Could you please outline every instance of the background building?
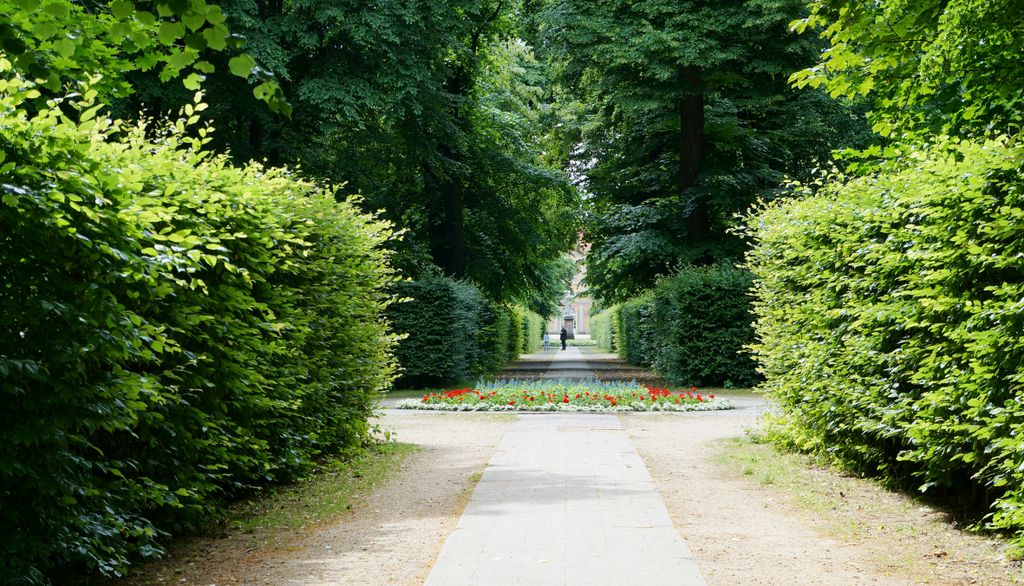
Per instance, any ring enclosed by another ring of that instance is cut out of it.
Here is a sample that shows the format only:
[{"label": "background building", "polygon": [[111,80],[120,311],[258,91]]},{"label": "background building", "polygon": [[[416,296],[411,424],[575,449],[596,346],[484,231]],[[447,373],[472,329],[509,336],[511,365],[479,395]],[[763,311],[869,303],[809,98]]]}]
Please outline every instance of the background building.
[{"label": "background building", "polygon": [[570,338],[574,338],[578,335],[590,336],[590,313],[593,303],[583,284],[586,274],[586,253],[589,245],[583,244],[579,250],[572,252],[570,256],[577,265],[578,269],[572,280],[570,288],[565,294],[560,304],[560,311],[549,320],[547,328],[549,333],[557,335],[564,326]]}]

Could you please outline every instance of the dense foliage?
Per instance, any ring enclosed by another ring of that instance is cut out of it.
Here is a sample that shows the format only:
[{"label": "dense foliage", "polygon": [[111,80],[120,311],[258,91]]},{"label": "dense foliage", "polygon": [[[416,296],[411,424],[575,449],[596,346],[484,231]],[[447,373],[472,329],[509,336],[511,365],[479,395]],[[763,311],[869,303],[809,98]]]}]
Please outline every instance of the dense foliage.
[{"label": "dense foliage", "polygon": [[744,348],[754,341],[749,293],[752,282],[750,273],[727,265],[688,268],[660,281],[650,293],[614,306],[595,315],[591,321],[594,339],[604,348],[616,352],[625,360],[633,364],[649,366],[676,384],[694,384],[704,386],[751,386],[759,380],[753,360]]},{"label": "dense foliage", "polygon": [[[579,223],[577,196],[557,161],[543,154],[554,117],[545,96],[546,74],[527,45],[515,39],[518,2],[491,0],[382,0],[369,7],[361,0],[322,2],[252,2],[248,0],[225,0],[220,3],[232,31],[246,35],[248,49],[275,72],[294,111],[291,118],[276,117],[243,89],[243,83],[220,68],[206,78],[209,91],[218,95],[209,114],[219,130],[212,147],[230,150],[239,160],[266,160],[273,164],[300,165],[305,175],[344,185],[343,193],[363,195],[363,206],[407,230],[396,248],[395,264],[412,278],[426,277],[439,271],[455,279],[469,279],[496,303],[521,302],[538,311],[562,293],[548,291],[552,264],[576,243]],[[135,94],[120,105],[128,114],[143,109],[154,114],[176,109],[188,96],[183,92],[170,92],[150,73],[134,74]],[[540,305],[530,299],[542,291]]]},{"label": "dense foliage", "polygon": [[469,283],[437,275],[399,284],[394,289],[403,301],[392,305],[387,314],[397,334],[404,336],[394,352],[401,367],[400,386],[413,388],[423,386],[441,386],[463,383],[481,374],[493,372],[518,357],[519,353],[535,349],[540,340],[543,321],[538,315],[520,307],[508,307],[492,302],[477,288]]},{"label": "dense foliage", "polygon": [[872,2],[853,2],[841,0],[811,0],[809,16],[794,24],[799,31],[819,31],[830,43],[819,63],[793,76],[798,85],[823,86],[832,96],[869,96],[875,108],[870,117],[876,131],[889,136],[942,133],[960,135],[1019,132],[1024,110],[1022,44],[1024,40],[1024,23],[1019,17],[1024,7],[1020,0],[911,0]]},{"label": "dense foliage", "polygon": [[922,490],[946,495],[989,508],[988,525],[1024,534],[1024,345],[1021,338],[1024,259],[1024,148],[1011,139],[984,142],[946,141],[921,150],[913,149],[884,165],[876,174],[833,183],[818,195],[768,206],[750,224],[758,243],[748,261],[757,278],[757,358],[767,379],[764,387],[783,407],[776,436],[787,444],[826,452],[866,470],[903,480],[913,478]]},{"label": "dense foliage", "polygon": [[[183,106],[206,76],[215,72],[236,77],[236,81],[247,80],[253,83],[252,96],[275,112],[287,114],[291,111],[275,78],[267,69],[258,66],[251,55],[236,51],[244,40],[225,26],[226,17],[219,6],[200,0],[159,0],[134,4],[128,0],[115,0],[87,3],[70,0],[0,0],[0,50],[12,65],[11,69],[40,82],[38,107],[44,106],[42,97],[61,96],[67,83],[75,84],[98,74],[103,76],[93,81],[93,88],[103,102],[131,93],[132,87],[125,75],[132,71],[150,70],[164,82],[184,75],[182,86],[189,91],[183,94]],[[224,62],[219,68],[206,58],[212,53],[221,53]]]},{"label": "dense foliage", "polygon": [[[337,203],[333,194],[282,172],[255,165],[236,167],[202,150],[202,140],[187,137],[186,126],[205,105],[193,104],[166,128],[113,124],[91,100],[92,90],[30,114],[24,107],[37,90],[12,76],[0,97],[0,340],[0,526],[3,581],[41,581],[55,569],[123,574],[129,558],[157,555],[164,536],[201,520],[226,499],[305,472],[317,457],[365,441],[373,403],[392,380],[391,344],[381,316],[390,299],[385,289],[394,280],[382,247],[390,235],[389,227],[359,212],[352,202]],[[10,73],[10,63],[0,57],[0,71]]]},{"label": "dense foliage", "polygon": [[685,269],[659,282],[652,293],[650,318],[651,338],[650,365],[674,383],[705,386],[748,387],[759,381],[753,360],[744,347],[754,341],[753,334],[750,293],[752,279],[749,272],[726,265]]},{"label": "dense foliage", "polygon": [[793,191],[800,199],[769,206],[748,221],[755,244],[748,261],[757,278],[757,358],[767,379],[765,387],[782,405],[775,436],[780,443],[829,454],[850,465],[904,482],[913,479],[921,490],[959,500],[984,512],[987,526],[1014,531],[1024,545],[1024,463],[1019,439],[1022,426],[1019,330],[1022,169],[1020,139],[1024,25],[1009,13],[1021,9],[1020,3],[928,0],[861,2],[815,0],[808,17],[793,24],[797,29],[817,32],[830,43],[817,65],[793,75],[794,83],[822,86],[835,96],[865,96],[870,103],[873,129],[893,140],[886,148],[868,148],[849,169],[853,176],[838,174]]},{"label": "dense foliage", "polygon": [[592,294],[603,303],[620,302],[652,287],[658,275],[667,275],[680,266],[741,258],[741,241],[728,232],[736,212],[775,192],[786,175],[806,177],[811,169],[829,160],[833,148],[861,143],[868,138],[867,128],[857,111],[828,98],[823,91],[794,90],[786,85],[790,74],[813,63],[821,42],[787,31],[788,22],[805,14],[804,0],[663,0],[633,1],[549,0],[537,21],[545,59],[550,64],[567,122],[560,127],[571,172],[592,197],[587,238],[591,245],[587,277]]}]

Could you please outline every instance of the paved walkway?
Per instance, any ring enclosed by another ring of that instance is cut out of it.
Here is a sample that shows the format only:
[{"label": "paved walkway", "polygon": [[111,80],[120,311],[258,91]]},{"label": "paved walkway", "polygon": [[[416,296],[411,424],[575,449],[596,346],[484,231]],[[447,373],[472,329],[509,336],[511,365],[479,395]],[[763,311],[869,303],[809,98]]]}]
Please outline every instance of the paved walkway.
[{"label": "paved walkway", "polygon": [[[664,586],[702,585],[706,584],[685,542],[680,538],[646,468],[615,415],[598,414],[521,414],[498,446],[454,531],[450,534],[424,586],[620,586]],[[577,347],[556,353],[544,378],[595,378]]]},{"label": "paved walkway", "polygon": [[457,526],[444,545],[424,586],[504,586],[519,585],[638,586],[705,585],[690,550],[678,535],[647,470],[615,415],[597,414],[523,414],[502,439]]},{"label": "paved walkway", "polygon": [[595,379],[594,372],[584,358],[579,348],[571,346],[564,350],[557,350],[543,376],[546,379],[559,379],[563,378],[582,379]]}]

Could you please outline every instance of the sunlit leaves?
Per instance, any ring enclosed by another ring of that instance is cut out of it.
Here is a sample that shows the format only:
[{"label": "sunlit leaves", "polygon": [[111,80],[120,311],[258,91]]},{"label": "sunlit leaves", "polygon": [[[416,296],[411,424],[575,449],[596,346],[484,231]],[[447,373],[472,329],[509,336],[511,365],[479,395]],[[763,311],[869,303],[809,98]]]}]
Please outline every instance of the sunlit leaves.
[{"label": "sunlit leaves", "polygon": [[[114,0],[98,11],[88,10],[70,0],[48,0],[42,3],[30,3],[0,0],[0,47],[14,59],[16,69],[31,78],[45,80],[47,89],[57,92],[62,83],[73,83],[97,74],[104,75],[104,80],[97,86],[106,101],[127,94],[130,90],[124,79],[125,73],[136,69],[149,70],[158,67],[163,81],[198,72],[208,72],[214,66],[200,57],[205,50],[221,51],[228,47],[228,31],[224,25],[225,17],[219,7],[209,5],[203,0],[177,0],[156,2],[157,14],[139,9],[129,0]],[[276,112],[288,111],[282,92],[270,90],[261,94]],[[255,75],[263,83],[273,86],[277,82],[256,67],[255,61],[248,57],[251,64],[244,76]],[[199,77],[188,77],[188,88],[194,88]]]},{"label": "sunlit leaves", "polygon": [[[391,227],[359,212],[352,201],[336,202],[333,192],[296,179],[287,172],[254,165],[242,167],[203,151],[205,128],[196,128],[205,105],[198,94],[166,127],[126,126],[109,120],[92,86],[29,113],[24,104],[41,96],[29,81],[7,74],[0,82],[0,124],[4,129],[0,165],[0,352],[0,485],[0,533],[19,537],[4,541],[0,582],[29,583],[94,572],[120,576],[137,558],[158,556],[167,533],[202,523],[226,499],[305,472],[324,454],[364,443],[373,402],[392,377],[391,337],[380,316],[392,298],[386,291],[395,278],[382,247],[391,237]],[[0,57],[0,72],[12,66]]]},{"label": "sunlit leaves", "polygon": [[923,491],[948,490],[991,512],[986,523],[1013,532],[1019,545],[1024,534],[1024,451],[1021,385],[1024,380],[1024,345],[1014,332],[1024,326],[1024,243],[1020,233],[1024,214],[1024,171],[1021,145],[1007,137],[987,141],[944,139],[924,147],[908,147],[865,177],[838,178],[817,195],[772,204],[747,220],[756,243],[747,260],[755,279],[758,343],[753,347],[766,379],[765,389],[779,402],[783,415],[776,440],[831,455],[860,470],[912,483]]},{"label": "sunlit leaves", "polygon": [[806,19],[794,23],[794,29],[808,34],[817,33],[830,42],[832,47],[822,53],[820,64],[802,71],[791,79],[798,85],[822,85],[834,96],[870,95],[875,102],[875,130],[885,135],[939,132],[968,134],[998,132],[1021,127],[1023,63],[1020,58],[1023,29],[1018,15],[1024,6],[1017,0],[980,1],[976,0],[937,1],[927,0],[868,2],[849,2],[838,0],[817,0],[810,3],[811,13]]}]

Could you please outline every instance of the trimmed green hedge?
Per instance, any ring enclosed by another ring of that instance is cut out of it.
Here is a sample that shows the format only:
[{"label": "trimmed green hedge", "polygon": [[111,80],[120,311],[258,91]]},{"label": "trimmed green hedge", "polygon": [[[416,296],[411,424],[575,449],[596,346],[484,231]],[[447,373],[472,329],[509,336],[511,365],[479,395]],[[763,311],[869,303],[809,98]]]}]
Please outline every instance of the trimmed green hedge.
[{"label": "trimmed green hedge", "polygon": [[654,328],[650,318],[653,311],[652,296],[648,294],[630,300],[616,306],[617,317],[615,335],[617,352],[622,359],[634,365],[651,366],[653,362],[653,339]]},{"label": "trimmed green hedge", "polygon": [[750,272],[727,265],[709,267],[688,268],[660,281],[650,302],[650,339],[647,353],[652,367],[674,383],[705,386],[750,387],[761,380],[752,357],[745,347],[754,341],[750,294],[752,279]]},{"label": "trimmed green hedge", "polygon": [[489,300],[472,284],[441,276],[429,276],[418,280],[397,284],[394,290],[404,302],[392,305],[388,314],[396,332],[405,337],[399,343],[395,352],[401,371],[399,385],[407,388],[448,386],[467,382],[482,374],[495,372],[517,358],[520,353],[539,346],[543,322],[539,316],[520,307],[509,307]]},{"label": "trimmed green hedge", "polygon": [[240,169],[201,150],[201,140],[186,138],[183,120],[148,140],[144,128],[119,128],[88,103],[77,104],[81,120],[75,123],[54,107],[29,116],[20,105],[32,92],[9,79],[0,99],[0,426],[0,546],[2,582],[38,582],[97,569],[107,575],[123,574],[132,558],[159,555],[162,537],[204,520],[220,504],[255,487],[304,474],[318,457],[366,440],[372,405],[392,379],[391,337],[382,318],[393,276],[382,247],[391,229],[326,192],[280,171],[252,165]]},{"label": "trimmed green hedge", "polygon": [[591,317],[591,334],[592,338],[598,347],[608,352],[617,352],[616,336],[615,333],[618,329],[618,319],[617,306],[613,306],[595,313]]},{"label": "trimmed green hedge", "polygon": [[[521,329],[522,342],[520,346],[520,350],[525,353],[534,353],[540,351],[543,345],[543,337],[546,324],[545,320],[539,315],[520,306],[512,308],[516,315],[516,319],[520,325]],[[517,358],[519,356],[514,356],[513,359]]]},{"label": "trimmed green hedge", "polygon": [[477,358],[478,352],[477,333],[484,304],[484,297],[475,287],[449,278],[437,276],[398,284],[394,292],[405,301],[391,305],[387,315],[397,333],[404,337],[397,345],[395,355],[400,367],[400,377],[397,384],[404,387],[439,386],[471,380],[478,367]]},{"label": "trimmed green hedge", "polygon": [[953,141],[905,155],[873,175],[831,184],[821,194],[769,205],[748,223],[757,243],[747,261],[756,276],[757,358],[767,379],[764,387],[783,409],[775,439],[804,449],[825,452],[866,471],[913,482],[923,491],[944,491],[987,508],[989,526],[1014,531],[1024,546],[1024,338],[1024,147],[1004,139],[983,144]]},{"label": "trimmed green hedge", "polygon": [[753,359],[745,348],[754,341],[753,334],[750,292],[752,279],[749,272],[726,265],[683,269],[672,276],[661,280],[650,293],[594,314],[591,321],[592,335],[599,346],[609,351],[617,352],[621,358],[632,364],[650,367],[676,384],[708,386],[751,386],[760,380]]}]

